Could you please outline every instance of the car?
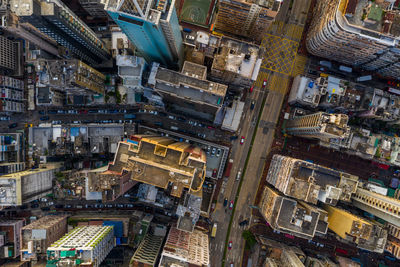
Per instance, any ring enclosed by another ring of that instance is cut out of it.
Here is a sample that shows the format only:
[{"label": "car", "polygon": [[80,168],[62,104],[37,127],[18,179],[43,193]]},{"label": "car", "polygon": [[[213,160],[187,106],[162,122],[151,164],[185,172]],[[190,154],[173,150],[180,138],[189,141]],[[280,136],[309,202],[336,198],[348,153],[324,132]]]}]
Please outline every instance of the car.
[{"label": "car", "polygon": [[88,114],[88,110],[81,110],[80,109],[79,114]]},{"label": "car", "polygon": [[232,200],[231,200],[229,205],[229,209],[232,210],[234,205],[234,201]]},{"label": "car", "polygon": [[41,122],[42,121],[46,121],[49,120],[49,116],[42,116],[44,117],[40,117]]},{"label": "car", "polygon": [[228,248],[230,251],[232,248],[232,241],[229,241]]},{"label": "car", "polygon": [[197,136],[204,139],[205,137],[206,139],[206,135],[202,133],[198,133]]},{"label": "car", "polygon": [[318,75],[318,72],[314,70],[308,70],[308,73],[314,75]]},{"label": "car", "polygon": [[198,123],[198,127],[203,127],[204,129],[205,125],[201,123],[200,123]]},{"label": "car", "polygon": [[148,112],[144,109],[141,109],[140,108],[139,113],[145,113]]},{"label": "car", "polygon": [[214,155],[215,155],[216,151],[216,149],[214,146],[211,151],[211,154]]},{"label": "car", "polygon": [[72,208],[72,205],[67,204],[66,206],[65,204],[65,208],[69,208],[67,209]]},{"label": "car", "polygon": [[105,110],[98,110],[98,113],[105,113]]},{"label": "car", "polygon": [[241,136],[240,143],[241,145],[244,144],[245,140],[245,137],[243,136]]},{"label": "car", "polygon": [[228,199],[226,198],[225,197],[223,204],[224,207],[226,207],[228,203]]},{"label": "car", "polygon": [[246,219],[244,220],[240,222],[239,221],[239,226],[244,226],[248,224],[250,222]]},{"label": "car", "polygon": [[67,113],[63,110],[57,110],[57,114],[64,114]]},{"label": "car", "polygon": [[217,174],[217,169],[213,169],[212,176],[213,177],[215,178]]},{"label": "car", "polygon": [[221,149],[217,149],[216,157],[217,156],[218,158],[221,154]]},{"label": "car", "polygon": [[76,114],[79,113],[75,110],[68,110],[68,114]]},{"label": "car", "polygon": [[215,127],[211,126],[207,126],[208,129],[215,129]]},{"label": "car", "polygon": [[56,110],[50,110],[46,113],[51,114],[56,114],[59,112]]},{"label": "car", "polygon": [[265,88],[267,84],[267,80],[265,79],[264,78],[262,85],[263,90]]},{"label": "car", "polygon": [[254,88],[254,85],[250,87],[249,92],[252,93]]},{"label": "car", "polygon": [[250,108],[250,110],[253,110],[255,106],[255,102],[254,99],[251,103]]},{"label": "car", "polygon": [[185,118],[181,117],[177,117],[177,120],[183,122],[187,121],[186,120]]},{"label": "car", "polygon": [[17,123],[13,123],[8,126],[9,128],[10,129],[15,128],[19,125]]},{"label": "car", "polygon": [[51,122],[53,123],[51,124],[55,125],[62,124],[62,121],[59,121],[55,120]]},{"label": "car", "polygon": [[73,121],[73,124],[80,124],[82,122],[80,121]]},{"label": "car", "polygon": [[98,110],[89,110],[88,113],[98,113]]},{"label": "car", "polygon": [[41,110],[40,109],[39,114],[44,115],[46,114],[46,111],[45,110]]},{"label": "car", "polygon": [[0,120],[3,121],[7,121],[11,119],[9,116],[2,116],[4,117],[0,117]]},{"label": "car", "polygon": [[39,206],[39,204],[31,204],[31,208],[38,208]]},{"label": "car", "polygon": [[172,120],[175,120],[177,118],[175,116],[169,115],[168,118]]},{"label": "car", "polygon": [[237,174],[236,180],[239,181],[241,177],[241,173],[242,175],[241,170],[240,168]]}]

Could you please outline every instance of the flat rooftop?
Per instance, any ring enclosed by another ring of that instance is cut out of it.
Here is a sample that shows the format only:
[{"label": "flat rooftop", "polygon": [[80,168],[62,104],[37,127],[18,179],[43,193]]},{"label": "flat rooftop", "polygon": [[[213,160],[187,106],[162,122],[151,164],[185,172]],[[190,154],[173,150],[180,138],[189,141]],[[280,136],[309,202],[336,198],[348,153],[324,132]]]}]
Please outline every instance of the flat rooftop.
[{"label": "flat rooftop", "polygon": [[217,95],[223,97],[225,96],[227,90],[227,86],[219,83],[203,80],[191,75],[197,75],[194,73],[181,73],[166,69],[160,67],[157,72],[156,76],[156,80],[166,83],[174,85],[179,88],[179,89],[176,89],[176,94],[180,95],[185,96],[184,88],[180,89],[182,87],[189,87],[193,89],[197,89],[199,91],[199,95],[193,95],[192,97],[199,100],[202,100],[202,95],[204,94]]},{"label": "flat rooftop", "polygon": [[120,142],[115,157],[114,162],[110,164],[108,170],[114,172],[122,174],[123,170],[132,172],[131,179],[165,189],[172,183],[171,194],[175,196],[180,197],[184,188],[189,188],[194,191],[200,190],[205,176],[206,157],[204,152],[199,148],[185,142],[176,142],[172,139],[165,137],[151,136],[153,137],[135,137],[136,140],[128,142]]},{"label": "flat rooftop", "polygon": [[61,215],[50,215],[42,217],[23,227],[22,230],[35,229],[46,229],[52,226],[61,222],[62,220],[66,220],[67,216]]}]

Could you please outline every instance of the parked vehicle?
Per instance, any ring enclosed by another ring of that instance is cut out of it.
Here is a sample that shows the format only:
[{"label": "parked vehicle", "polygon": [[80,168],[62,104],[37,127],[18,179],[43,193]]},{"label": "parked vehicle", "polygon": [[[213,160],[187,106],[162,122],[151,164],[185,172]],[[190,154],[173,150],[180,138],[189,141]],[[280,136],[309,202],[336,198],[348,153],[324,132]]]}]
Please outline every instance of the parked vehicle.
[{"label": "parked vehicle", "polygon": [[8,129],[16,128],[18,124],[17,123],[13,123],[8,126],[10,128]]},{"label": "parked vehicle", "polygon": [[253,110],[255,106],[255,102],[254,99],[251,103],[250,108],[250,110]]},{"label": "parked vehicle", "polygon": [[224,207],[226,207],[228,203],[228,199],[226,198],[225,197],[223,204]]}]

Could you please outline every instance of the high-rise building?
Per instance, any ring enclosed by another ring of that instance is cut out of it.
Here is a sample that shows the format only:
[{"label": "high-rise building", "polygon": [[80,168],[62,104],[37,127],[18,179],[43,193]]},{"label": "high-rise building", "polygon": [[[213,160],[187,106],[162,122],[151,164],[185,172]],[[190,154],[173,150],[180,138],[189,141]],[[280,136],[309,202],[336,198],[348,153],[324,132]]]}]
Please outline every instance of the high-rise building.
[{"label": "high-rise building", "polygon": [[303,207],[300,202],[290,198],[282,196],[276,191],[266,186],[263,193],[262,198],[259,204],[261,214],[274,230],[276,230],[306,239],[312,239],[315,235],[320,215],[317,209],[309,209],[309,207]]},{"label": "high-rise building", "polygon": [[158,1],[146,0],[106,0],[105,9],[126,35],[136,48],[139,56],[143,57],[148,63],[157,62],[165,66],[174,66],[178,65],[178,61],[183,58],[183,43],[178,19],[175,8],[175,0],[162,0]]},{"label": "high-rise building", "polygon": [[46,1],[38,0],[11,0],[11,8],[20,18],[24,22],[28,22],[45,34],[52,38],[61,45],[68,49],[78,58],[91,64],[98,64],[110,58],[109,52],[103,43],[91,29],[81,20],[64,4],[59,0],[50,0]]},{"label": "high-rise building", "polygon": [[328,205],[324,205],[324,209],[328,212],[328,228],[334,232],[343,239],[352,242],[356,243],[358,247],[366,250],[375,252],[382,253],[385,247],[387,238],[387,231],[378,225],[342,209]]},{"label": "high-rise building", "polygon": [[20,132],[16,133],[6,133],[0,134],[0,175],[18,172],[19,171],[23,171],[25,168],[25,146],[24,133]]},{"label": "high-rise building", "polygon": [[55,60],[39,59],[32,62],[35,67],[37,78],[36,87],[37,95],[40,95],[41,90],[53,91],[57,91],[69,94],[78,94],[82,95],[87,94],[104,94],[105,88],[105,75],[81,61],[76,59],[60,60]]},{"label": "high-rise building", "polygon": [[348,116],[344,114],[330,114],[323,112],[317,112],[309,115],[297,116],[289,120],[286,125],[286,130],[288,134],[295,135],[307,138],[314,138],[322,140],[327,141],[332,138],[336,138],[343,139],[348,137],[350,133],[350,127],[347,125],[348,121]]},{"label": "high-rise building", "polygon": [[61,215],[49,215],[40,218],[25,226],[21,230],[21,261],[30,261],[35,262],[42,258],[42,259],[46,259],[46,253],[47,249],[51,244],[59,239],[66,233],[67,229],[67,216]]},{"label": "high-rise building", "polygon": [[136,250],[134,254],[129,263],[129,267],[156,267],[157,260],[166,234],[166,228],[159,226],[151,226],[153,229],[152,233],[148,232],[145,235],[139,246]]},{"label": "high-rise building", "polygon": [[215,28],[218,30],[236,35],[250,38],[260,42],[264,36],[264,34],[275,18],[280,8],[281,1],[275,0],[220,0],[218,4],[218,11],[215,23]]},{"label": "high-rise building", "polygon": [[281,155],[275,154],[271,161],[266,180],[278,190],[285,195],[310,203],[315,204],[319,201],[327,204],[334,205],[340,200],[350,202],[352,194],[356,191],[358,183],[358,177],[350,174],[335,170],[309,162]]},{"label": "high-rise building", "polygon": [[175,266],[191,266],[196,267],[209,266],[209,244],[208,235],[198,230],[194,230],[191,234],[185,231],[182,231],[173,226],[170,230],[162,252],[160,262],[158,266],[160,267]]},{"label": "high-rise building", "polygon": [[400,259],[400,227],[394,225],[389,223],[386,223],[386,227],[388,232],[388,239],[386,245],[385,250],[389,252],[393,255],[398,259]]},{"label": "high-rise building", "polygon": [[131,179],[144,183],[166,189],[171,186],[171,195],[177,197],[181,197],[182,193],[185,188],[192,192],[200,191],[205,178],[206,162],[206,156],[204,151],[200,148],[184,142],[179,142],[167,137],[157,136],[135,135],[127,142],[120,142],[113,162],[108,166],[108,171],[118,173],[131,172]]},{"label": "high-rise building", "polygon": [[98,267],[115,245],[113,226],[84,226],[80,227],[78,226],[51,245],[47,250],[47,265],[56,266],[87,266]]},{"label": "high-rise building", "polygon": [[5,258],[16,258],[20,256],[20,235],[21,229],[24,224],[24,220],[20,219],[6,219],[2,218],[4,219],[0,219],[0,259]]},{"label": "high-rise building", "polygon": [[17,70],[19,63],[18,56],[19,58],[19,43],[17,42],[12,41],[6,38],[7,37],[0,36],[0,69],[3,73],[8,74],[12,74]]},{"label": "high-rise building", "polygon": [[181,72],[179,72],[159,67],[154,63],[148,83],[154,88],[154,91],[161,95],[165,104],[171,112],[187,114],[189,116],[213,122],[220,117],[223,110],[223,103],[227,90],[227,86],[222,84],[206,80],[207,68],[208,67],[185,61]]},{"label": "high-rise building", "polygon": [[16,79],[11,77],[5,76],[0,75],[0,112],[11,112],[20,113],[25,111],[24,96],[24,81]]},{"label": "high-rise building", "polygon": [[40,198],[52,192],[53,184],[53,180],[56,172],[60,170],[61,166],[60,164],[48,164],[40,167],[40,168],[17,172],[0,176],[0,206],[15,206],[24,204]]},{"label": "high-rise building", "polygon": [[314,16],[308,32],[306,44],[309,52],[318,56],[332,59],[347,64],[356,66],[368,70],[377,72],[384,76],[397,78],[400,74],[400,63],[399,58],[400,54],[399,43],[400,29],[398,25],[400,14],[396,11],[392,10],[394,1],[378,1],[371,3],[363,1],[349,0],[329,0],[325,1],[318,1],[314,9]]},{"label": "high-rise building", "polygon": [[185,142],[178,142],[168,137],[149,135],[133,135],[128,141],[119,143],[113,162],[109,164],[108,169],[105,173],[116,175],[123,175],[129,173],[130,179],[166,190],[173,197],[182,198],[176,212],[179,217],[178,224],[178,228],[188,231],[193,231],[194,226],[199,218],[202,199],[202,188],[206,172],[206,157],[205,153],[201,148]]},{"label": "high-rise building", "polygon": [[79,2],[82,7],[90,16],[95,17],[103,17],[101,18],[108,17],[108,16],[107,12],[104,9],[104,0],[79,0]]},{"label": "high-rise building", "polygon": [[400,200],[373,192],[362,188],[357,188],[357,190],[352,197],[352,201],[353,205],[386,221],[394,225],[400,227]]}]

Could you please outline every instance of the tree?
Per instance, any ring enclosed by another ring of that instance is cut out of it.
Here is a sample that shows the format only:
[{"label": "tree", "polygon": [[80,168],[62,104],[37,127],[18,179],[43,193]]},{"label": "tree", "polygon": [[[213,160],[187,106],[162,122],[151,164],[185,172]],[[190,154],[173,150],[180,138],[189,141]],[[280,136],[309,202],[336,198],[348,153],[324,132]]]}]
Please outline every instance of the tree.
[{"label": "tree", "polygon": [[245,248],[247,250],[251,250],[257,242],[257,241],[254,235],[248,230],[246,230],[242,232],[242,236],[245,240],[246,241]]}]

